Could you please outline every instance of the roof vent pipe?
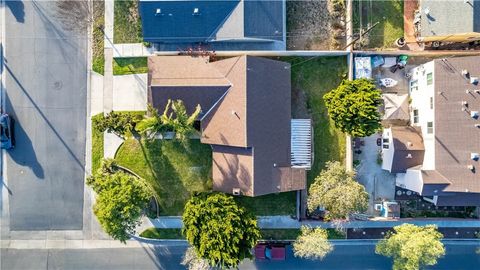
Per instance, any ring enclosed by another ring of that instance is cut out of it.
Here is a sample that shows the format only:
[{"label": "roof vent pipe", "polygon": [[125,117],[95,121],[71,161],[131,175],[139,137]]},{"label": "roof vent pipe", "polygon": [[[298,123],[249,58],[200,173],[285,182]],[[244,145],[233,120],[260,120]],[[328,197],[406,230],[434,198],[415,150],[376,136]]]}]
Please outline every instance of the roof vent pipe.
[{"label": "roof vent pipe", "polygon": [[470,114],[473,119],[478,119],[479,115],[479,112],[477,111],[471,111],[471,113]]},{"label": "roof vent pipe", "polygon": [[477,77],[470,77],[470,83],[474,85],[477,85],[479,81],[479,78]]}]

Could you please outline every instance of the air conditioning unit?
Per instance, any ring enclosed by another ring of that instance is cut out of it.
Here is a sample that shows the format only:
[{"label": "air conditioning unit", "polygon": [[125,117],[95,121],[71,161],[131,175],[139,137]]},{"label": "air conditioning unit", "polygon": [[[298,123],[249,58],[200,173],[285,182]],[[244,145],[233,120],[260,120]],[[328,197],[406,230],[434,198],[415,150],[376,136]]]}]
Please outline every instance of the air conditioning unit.
[{"label": "air conditioning unit", "polygon": [[237,196],[241,195],[241,191],[240,188],[233,188],[232,193],[233,195]]},{"label": "air conditioning unit", "polygon": [[200,15],[199,8],[194,8],[193,13],[193,15]]},{"label": "air conditioning unit", "polygon": [[471,153],[471,159],[475,161],[478,161],[480,158],[480,154],[478,153]]},{"label": "air conditioning unit", "polygon": [[383,207],[382,208],[382,204],[375,204],[374,207],[375,211],[381,211]]},{"label": "air conditioning unit", "polygon": [[157,8],[155,12],[155,16],[158,16],[162,14],[161,12],[161,8]]}]

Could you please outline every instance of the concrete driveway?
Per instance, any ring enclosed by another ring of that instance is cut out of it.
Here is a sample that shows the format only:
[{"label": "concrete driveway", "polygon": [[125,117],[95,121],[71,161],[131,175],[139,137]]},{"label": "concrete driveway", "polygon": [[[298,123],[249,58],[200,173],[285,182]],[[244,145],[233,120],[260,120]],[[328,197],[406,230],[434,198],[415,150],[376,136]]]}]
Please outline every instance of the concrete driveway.
[{"label": "concrete driveway", "polygon": [[66,33],[54,16],[55,2],[39,1],[6,1],[5,50],[5,111],[13,116],[16,121],[15,131],[17,148],[6,153],[4,177],[9,190],[8,200],[10,217],[10,230],[81,230],[83,226],[83,207],[87,81],[86,52],[87,38],[86,33]]},{"label": "concrete driveway", "polygon": [[357,168],[357,179],[361,184],[365,186],[367,192],[369,193],[370,197],[369,205],[367,213],[370,214],[374,214],[374,202],[382,199],[389,200],[393,200],[395,195],[395,175],[381,169],[381,165],[378,164],[377,160],[378,156],[378,152],[381,148],[375,142],[380,135],[376,134],[369,137],[362,138],[364,145],[360,146],[361,154],[355,154],[354,159],[357,159],[361,162]]}]

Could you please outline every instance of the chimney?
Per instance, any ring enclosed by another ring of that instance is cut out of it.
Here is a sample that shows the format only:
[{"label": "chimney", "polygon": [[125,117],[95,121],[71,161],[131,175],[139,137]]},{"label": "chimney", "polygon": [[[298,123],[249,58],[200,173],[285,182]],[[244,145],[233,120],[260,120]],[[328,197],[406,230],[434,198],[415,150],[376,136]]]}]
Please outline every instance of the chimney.
[{"label": "chimney", "polygon": [[475,170],[475,169],[474,165],[470,164],[466,167],[471,171],[474,172]]}]

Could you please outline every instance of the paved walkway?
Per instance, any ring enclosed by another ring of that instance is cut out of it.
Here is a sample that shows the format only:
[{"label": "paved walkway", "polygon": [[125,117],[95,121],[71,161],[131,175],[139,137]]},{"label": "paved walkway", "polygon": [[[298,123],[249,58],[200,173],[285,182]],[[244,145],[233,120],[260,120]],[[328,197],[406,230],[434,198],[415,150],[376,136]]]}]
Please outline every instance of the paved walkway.
[{"label": "paved walkway", "polygon": [[147,47],[142,43],[134,43],[132,44],[128,43],[126,44],[115,44],[113,45],[114,49],[114,57],[147,57],[153,55],[154,51],[153,47]]},{"label": "paved walkway", "polygon": [[147,111],[147,74],[133,74],[131,75],[113,76],[113,102],[112,106],[114,111]]},{"label": "paved walkway", "polygon": [[114,33],[113,29],[114,21],[114,0],[105,0],[105,8],[104,43],[104,56],[105,60],[103,90],[103,112],[108,113],[113,110],[113,48],[112,50]]},{"label": "paved walkway", "polygon": [[101,75],[97,73],[92,71],[90,74],[91,89],[90,104],[90,116],[92,116],[103,112],[103,102],[104,80],[103,75]]},{"label": "paved walkway", "polygon": [[113,159],[118,149],[124,141],[123,139],[112,133],[104,132],[104,158],[109,158]]},{"label": "paved walkway", "polygon": [[357,168],[357,178],[359,183],[361,183],[369,194],[369,202],[367,214],[373,215],[377,214],[374,209],[375,201],[377,203],[383,199],[389,201],[394,200],[395,194],[395,176],[386,171],[382,170],[381,166],[377,163],[378,153],[380,147],[376,145],[376,141],[379,136],[377,133],[373,135],[362,139],[364,141],[364,145],[359,148],[362,152],[358,155],[355,155],[355,159],[360,160],[360,164]]},{"label": "paved walkway", "polygon": [[[463,219],[441,220],[432,219],[426,220],[414,219],[416,220],[408,219],[402,219],[395,221],[358,221],[346,222],[342,224],[342,228],[383,228],[396,226],[405,223],[409,223],[421,226],[432,224],[436,225],[439,227],[450,228],[455,227],[455,228],[478,227],[480,228],[480,220],[467,220]],[[313,227],[332,228],[338,227],[338,225],[330,222],[310,221],[304,221],[300,222],[291,218],[290,216],[262,216],[258,218],[258,224],[260,228],[269,228],[273,229],[278,228],[299,228],[303,225],[308,225]],[[157,228],[182,228],[182,224],[181,217],[165,216],[167,217],[161,217],[150,221],[153,226]]]}]

